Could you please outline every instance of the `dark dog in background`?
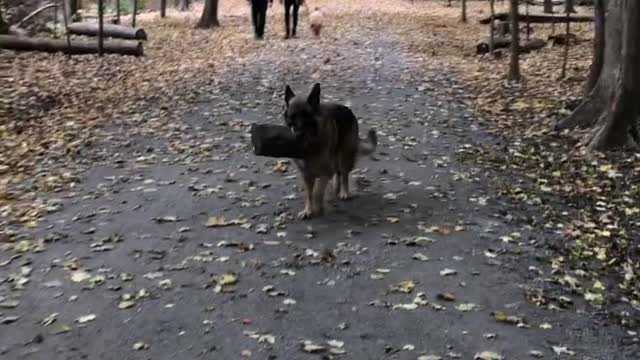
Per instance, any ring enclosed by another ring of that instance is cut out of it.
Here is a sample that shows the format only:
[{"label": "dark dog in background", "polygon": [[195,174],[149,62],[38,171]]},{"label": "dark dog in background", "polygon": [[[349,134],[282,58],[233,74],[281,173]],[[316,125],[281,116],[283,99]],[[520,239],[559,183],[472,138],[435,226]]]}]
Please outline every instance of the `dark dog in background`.
[{"label": "dark dog in background", "polygon": [[305,206],[303,211],[299,213],[298,217],[304,219],[322,215],[324,210],[324,192],[329,181],[333,176],[335,193],[340,200],[348,200],[351,196],[349,189],[349,176],[359,157],[373,153],[377,146],[377,136],[375,130],[369,129],[366,140],[361,140],[358,133],[359,129],[357,119],[351,110],[343,105],[332,103],[321,103],[320,98],[320,84],[316,83],[308,96],[296,96],[288,84],[285,90],[285,100],[286,106],[285,123],[303,145],[304,151],[304,159],[295,161],[300,170],[304,184],[305,198]]}]

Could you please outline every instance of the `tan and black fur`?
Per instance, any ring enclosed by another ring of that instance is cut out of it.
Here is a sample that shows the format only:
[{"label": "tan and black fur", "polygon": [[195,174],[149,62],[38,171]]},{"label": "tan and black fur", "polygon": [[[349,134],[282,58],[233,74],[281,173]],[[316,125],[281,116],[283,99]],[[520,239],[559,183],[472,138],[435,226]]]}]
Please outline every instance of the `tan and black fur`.
[{"label": "tan and black fur", "polygon": [[349,189],[349,175],[355,166],[357,159],[361,156],[370,154],[375,151],[377,144],[377,136],[375,130],[370,129],[366,140],[360,140],[358,133],[358,122],[352,111],[347,106],[331,103],[321,103],[320,98],[320,84],[316,83],[308,96],[296,96],[288,84],[285,89],[285,123],[303,145],[304,151],[304,159],[295,161],[301,173],[304,185],[305,197],[305,208],[297,216],[304,219],[322,215],[324,211],[324,193],[329,180],[333,177],[336,196],[342,200],[348,200],[351,196]]}]

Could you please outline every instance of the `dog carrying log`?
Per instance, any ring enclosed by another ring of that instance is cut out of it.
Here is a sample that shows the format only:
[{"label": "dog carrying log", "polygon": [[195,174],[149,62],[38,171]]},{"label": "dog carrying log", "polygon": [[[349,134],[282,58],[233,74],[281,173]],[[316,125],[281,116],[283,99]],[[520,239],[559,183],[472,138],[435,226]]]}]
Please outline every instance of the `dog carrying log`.
[{"label": "dog carrying log", "polygon": [[291,133],[290,129],[285,126],[266,124],[253,124],[251,128],[251,139],[254,154],[260,156],[274,157],[293,158],[303,159],[303,148],[296,140],[295,136]]}]

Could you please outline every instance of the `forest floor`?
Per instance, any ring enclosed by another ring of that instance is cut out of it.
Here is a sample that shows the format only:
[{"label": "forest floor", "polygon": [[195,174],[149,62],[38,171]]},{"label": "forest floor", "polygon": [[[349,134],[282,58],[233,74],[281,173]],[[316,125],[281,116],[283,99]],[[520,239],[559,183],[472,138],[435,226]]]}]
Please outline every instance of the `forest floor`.
[{"label": "forest floor", "polygon": [[[640,158],[626,154],[586,155],[578,145],[585,132],[553,133],[553,122],[570,112],[579,100],[589,64],[591,27],[576,26],[579,42],[571,47],[568,76],[559,80],[562,48],[547,48],[522,57],[523,83],[506,83],[508,54],[497,60],[475,55],[475,46],[488,30],[476,21],[487,14],[486,3],[470,5],[468,24],[459,23],[459,9],[440,1],[377,1],[374,9],[366,0],[343,2],[320,0],[328,22],[320,40],[311,37],[303,14],[299,38],[283,41],[282,7],[276,4],[270,11],[266,40],[254,41],[245,0],[221,1],[221,27],[212,31],[193,29],[201,7],[160,20],[155,12],[141,15],[140,22],[150,36],[143,58],[0,53],[0,125],[0,333],[0,356],[9,359],[149,359],[236,358],[277,359],[332,358],[361,359],[636,359],[640,356],[638,266],[638,184]],[[302,208],[301,186],[292,163],[252,155],[247,135],[251,122],[281,122],[285,83],[302,93],[316,81],[322,84],[323,98],[351,105],[364,129],[376,127],[381,143],[373,159],[362,159],[352,178],[357,198],[347,202],[331,201],[326,217],[301,222],[293,215]],[[545,38],[551,29],[541,26],[532,36]]]}]

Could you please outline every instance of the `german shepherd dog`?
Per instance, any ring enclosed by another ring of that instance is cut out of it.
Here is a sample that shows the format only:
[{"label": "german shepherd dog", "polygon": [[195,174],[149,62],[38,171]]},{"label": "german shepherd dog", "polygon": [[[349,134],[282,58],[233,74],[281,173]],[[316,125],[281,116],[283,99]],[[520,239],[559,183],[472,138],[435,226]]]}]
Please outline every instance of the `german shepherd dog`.
[{"label": "german shepherd dog", "polygon": [[377,146],[377,135],[374,129],[369,129],[366,140],[360,140],[358,132],[358,122],[352,111],[346,106],[333,103],[321,103],[320,98],[320,84],[316,83],[307,96],[297,96],[288,84],[285,89],[285,98],[286,110],[284,116],[286,126],[290,128],[298,141],[303,145],[304,157],[295,161],[299,169],[304,183],[305,201],[304,210],[297,215],[301,219],[321,216],[324,211],[324,193],[329,180],[333,177],[335,194],[339,199],[344,200],[351,198],[349,187],[349,176],[355,165],[358,158],[373,153]]}]

